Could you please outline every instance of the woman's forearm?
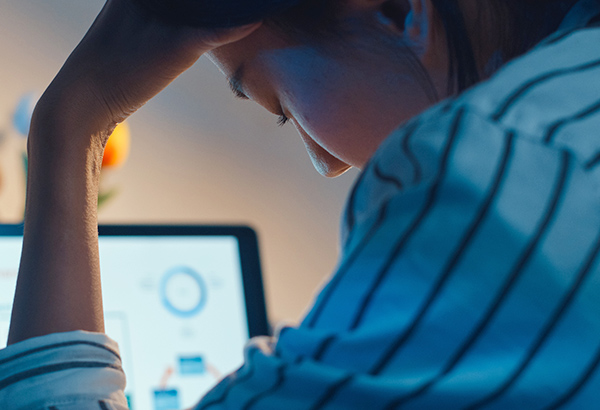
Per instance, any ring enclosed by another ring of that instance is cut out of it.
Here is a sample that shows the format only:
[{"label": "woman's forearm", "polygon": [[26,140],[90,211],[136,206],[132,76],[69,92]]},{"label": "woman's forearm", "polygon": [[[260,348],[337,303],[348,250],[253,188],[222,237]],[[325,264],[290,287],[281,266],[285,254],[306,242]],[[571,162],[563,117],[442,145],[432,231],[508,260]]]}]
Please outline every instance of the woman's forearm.
[{"label": "woman's forearm", "polygon": [[102,136],[93,136],[70,106],[68,115],[59,112],[60,104],[47,108],[40,102],[34,118],[28,143],[29,167],[23,249],[13,309],[8,343],[12,344],[28,338],[58,332],[77,330],[104,331],[101,293],[97,231],[97,195],[102,156]]},{"label": "woman's forearm", "polygon": [[29,168],[25,221],[24,243],[10,327],[9,345],[31,337],[57,332],[76,330],[103,331],[103,322],[97,232],[97,194],[104,145],[112,128],[148,101],[188,68],[205,52],[247,36],[259,27],[260,23],[238,28],[206,30],[167,24],[143,11],[132,0],[108,0],[88,32],[66,62],[36,107],[28,142]]}]

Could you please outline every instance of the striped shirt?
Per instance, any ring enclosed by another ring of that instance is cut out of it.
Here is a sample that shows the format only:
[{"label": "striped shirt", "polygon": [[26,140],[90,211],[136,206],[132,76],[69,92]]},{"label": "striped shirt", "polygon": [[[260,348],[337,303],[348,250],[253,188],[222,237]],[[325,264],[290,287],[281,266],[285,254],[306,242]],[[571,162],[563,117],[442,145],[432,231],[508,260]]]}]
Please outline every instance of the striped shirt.
[{"label": "striped shirt", "polygon": [[[245,364],[213,389],[196,405],[196,410],[249,409],[592,409],[600,407],[600,30],[592,16],[600,11],[598,1],[583,0],[565,20],[565,27],[524,56],[506,65],[491,79],[411,120],[386,140],[363,171],[348,200],[342,227],[343,250],[338,268],[299,327],[282,327],[275,338],[252,339],[246,350]],[[27,340],[0,352],[0,404],[18,396],[23,409],[125,408],[118,354],[104,336],[75,332]],[[87,407],[63,407],[53,395],[52,376],[69,371],[74,373],[59,380],[104,380],[105,397],[79,381],[77,391],[87,395]],[[79,358],[82,369],[44,372],[44,366],[66,366],[79,348],[90,353]],[[45,386],[47,398],[26,402],[27,382]]]}]

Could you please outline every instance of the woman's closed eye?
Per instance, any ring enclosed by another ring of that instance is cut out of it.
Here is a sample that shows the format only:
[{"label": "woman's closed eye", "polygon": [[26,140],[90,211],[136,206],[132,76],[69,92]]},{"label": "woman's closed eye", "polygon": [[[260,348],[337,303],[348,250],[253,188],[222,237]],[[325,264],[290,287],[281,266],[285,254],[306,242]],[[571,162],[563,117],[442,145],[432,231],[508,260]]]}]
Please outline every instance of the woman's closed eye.
[{"label": "woman's closed eye", "polygon": [[284,126],[287,122],[288,124],[289,119],[285,114],[280,114],[277,121],[278,126]]}]

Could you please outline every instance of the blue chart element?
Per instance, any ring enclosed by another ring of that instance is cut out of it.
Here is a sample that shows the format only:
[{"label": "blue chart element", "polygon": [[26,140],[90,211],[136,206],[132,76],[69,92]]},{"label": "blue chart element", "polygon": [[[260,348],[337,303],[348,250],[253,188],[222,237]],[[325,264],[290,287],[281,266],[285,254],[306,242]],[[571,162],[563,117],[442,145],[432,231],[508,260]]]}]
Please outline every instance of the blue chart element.
[{"label": "blue chart element", "polygon": [[192,269],[187,267],[177,267],[167,272],[162,279],[160,289],[160,294],[162,302],[166,309],[177,316],[186,318],[191,317],[199,313],[206,304],[207,294],[207,288],[204,281],[198,273]]},{"label": "blue chart element", "polygon": [[128,406],[128,407],[130,410],[134,410],[132,397],[131,396],[130,394],[126,394],[126,398]]},{"label": "blue chart element", "polygon": [[202,374],[206,372],[206,368],[204,360],[201,356],[197,356],[193,357],[179,357],[179,373],[183,375],[193,375]]},{"label": "blue chart element", "polygon": [[154,390],[154,410],[176,410],[180,408],[179,403],[178,391],[174,389],[169,390]]}]

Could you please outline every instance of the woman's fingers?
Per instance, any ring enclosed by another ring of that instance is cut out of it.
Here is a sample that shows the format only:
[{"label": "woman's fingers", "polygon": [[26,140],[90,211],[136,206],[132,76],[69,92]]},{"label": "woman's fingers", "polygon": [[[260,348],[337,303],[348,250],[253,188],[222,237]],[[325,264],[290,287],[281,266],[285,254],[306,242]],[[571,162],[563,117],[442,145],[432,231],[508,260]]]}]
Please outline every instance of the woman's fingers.
[{"label": "woman's fingers", "polygon": [[213,30],[214,34],[211,35],[209,31],[202,31],[200,34],[200,40],[206,49],[205,52],[207,52],[224,45],[238,41],[248,36],[262,25],[261,21],[244,26],[226,29],[219,29]]},{"label": "woman's fingers", "polygon": [[68,95],[81,106],[86,97],[100,103],[89,115],[90,121],[99,123],[100,128],[110,127],[126,118],[163,89],[178,76],[194,64],[202,54],[215,48],[244,38],[260,27],[261,22],[241,27],[224,29],[203,29],[171,25],[153,17],[131,0],[108,0],[84,38],[73,52],[47,92],[58,98],[62,95]]}]

